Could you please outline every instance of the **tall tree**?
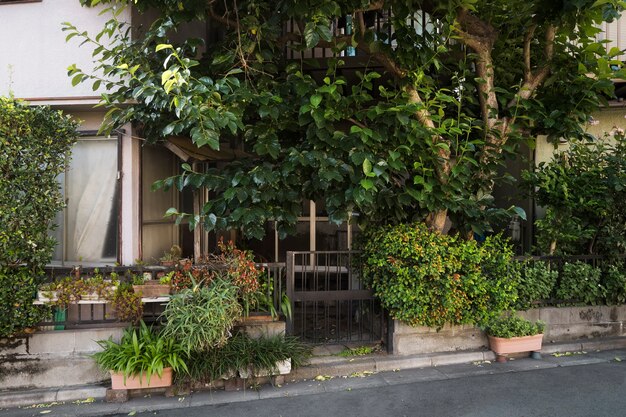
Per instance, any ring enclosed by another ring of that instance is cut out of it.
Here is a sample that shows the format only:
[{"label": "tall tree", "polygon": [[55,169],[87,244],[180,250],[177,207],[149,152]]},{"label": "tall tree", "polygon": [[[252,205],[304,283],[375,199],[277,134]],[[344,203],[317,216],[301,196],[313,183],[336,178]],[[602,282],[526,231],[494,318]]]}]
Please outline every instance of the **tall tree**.
[{"label": "tall tree", "polygon": [[[201,220],[209,229],[241,226],[248,235],[262,236],[266,220],[277,220],[281,234],[292,231],[305,199],[323,200],[332,221],[345,221],[349,213],[358,212],[362,222],[398,222],[423,219],[433,230],[443,231],[448,217],[460,232],[489,230],[491,218],[504,212],[492,209],[492,190],[505,157],[541,133],[553,138],[579,138],[585,135],[581,127],[598,105],[613,94],[612,83],[619,50],[608,50],[597,38],[600,23],[615,19],[626,3],[618,0],[384,0],[285,0],[281,1],[247,0],[136,0],[132,3],[140,12],[156,8],[161,17],[140,36],[131,37],[129,26],[114,16],[94,38],[68,23],[63,29],[92,45],[103,75],[87,74],[73,65],[69,70],[74,83],[92,81],[96,87],[107,84],[102,103],[109,107],[110,125],[133,121],[150,141],[160,141],[170,135],[189,135],[197,145],[218,149],[221,142],[241,140],[250,156],[198,174],[185,165],[183,174],[158,182],[157,187],[206,187],[216,194],[202,209],[202,216],[190,217],[192,226]],[[196,21],[207,21],[216,39],[172,41],[177,31]],[[120,0],[81,0],[92,5],[105,2],[114,14],[126,3]]]}]

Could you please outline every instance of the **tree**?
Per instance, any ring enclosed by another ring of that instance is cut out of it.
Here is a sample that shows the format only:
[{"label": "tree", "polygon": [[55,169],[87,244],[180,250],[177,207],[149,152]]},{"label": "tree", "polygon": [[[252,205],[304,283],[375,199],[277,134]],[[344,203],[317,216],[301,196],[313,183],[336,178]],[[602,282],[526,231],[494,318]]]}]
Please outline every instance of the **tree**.
[{"label": "tree", "polygon": [[0,337],[10,336],[24,328],[37,324],[41,320],[40,312],[32,303],[45,266],[51,259],[55,241],[49,234],[58,211],[64,207],[64,200],[59,188],[58,177],[65,170],[70,150],[77,137],[77,123],[62,114],[47,107],[30,107],[26,103],[0,96],[0,195]]},{"label": "tree", "polygon": [[[581,126],[604,99],[613,94],[613,70],[619,50],[608,51],[596,38],[600,22],[614,20],[626,3],[618,0],[406,0],[268,1],[258,0],[222,1],[134,0],[139,12],[155,7],[162,16],[140,37],[131,38],[129,25],[113,17],[94,38],[67,22],[68,39],[77,36],[93,46],[102,75],[88,74],[75,66],[68,68],[74,84],[91,81],[97,89],[103,82],[108,91],[102,100],[109,109],[110,126],[133,121],[149,141],[159,141],[170,135],[189,135],[197,145],[218,149],[221,141],[241,140],[250,156],[230,163],[227,167],[198,173],[185,164],[183,174],[157,182],[156,187],[206,187],[217,196],[203,206],[201,216],[188,216],[191,227],[201,221],[208,229],[242,227],[247,235],[261,237],[265,220],[276,220],[282,235],[293,230],[304,200],[323,200],[332,222],[342,222],[354,211],[364,223],[423,221],[433,230],[443,231],[446,218],[452,219],[455,229],[464,233],[488,230],[493,217],[506,214],[493,208],[491,191],[495,182],[503,180],[500,167],[508,154],[515,154],[522,141],[531,143],[538,133],[553,137],[583,138]],[[190,21],[208,20],[218,35],[202,48],[202,40],[188,39],[177,45],[170,36]],[[125,3],[121,0],[81,0],[92,5],[105,2],[114,16]],[[300,58],[313,48],[332,52],[330,58]],[[173,209],[167,213],[185,216]]]},{"label": "tree", "polygon": [[532,172],[524,172],[523,177],[525,184],[537,203],[546,209],[545,217],[537,221],[537,242],[540,250],[551,255],[556,254],[600,254],[609,256],[626,253],[626,158],[626,138],[622,129],[616,128],[613,133],[612,144],[606,136],[603,141],[573,143],[570,148],[555,155],[554,159],[547,163],[543,162]]}]

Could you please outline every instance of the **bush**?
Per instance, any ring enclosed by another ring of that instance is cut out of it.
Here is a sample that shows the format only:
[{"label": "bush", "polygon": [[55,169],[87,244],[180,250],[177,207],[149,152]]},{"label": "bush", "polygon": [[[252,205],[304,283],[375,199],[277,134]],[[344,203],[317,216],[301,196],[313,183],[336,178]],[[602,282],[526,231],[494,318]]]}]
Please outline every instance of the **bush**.
[{"label": "bush", "polygon": [[603,283],[606,290],[606,298],[607,304],[612,305],[623,304],[626,300],[626,271],[624,268],[623,264],[619,265],[610,265],[603,274]]},{"label": "bush", "polygon": [[46,107],[30,107],[25,103],[8,98],[0,98],[0,176],[0,255],[0,333],[0,337],[11,335],[37,323],[42,313],[32,304],[37,287],[43,277],[43,268],[50,260],[55,243],[49,234],[57,213],[64,205],[57,178],[65,170],[70,149],[77,137],[77,124],[59,112]]},{"label": "bush", "polygon": [[605,290],[601,283],[601,279],[602,273],[600,269],[588,264],[581,262],[576,262],[572,263],[565,263],[562,270],[561,281],[557,289],[556,295],[558,299],[568,302],[581,303],[585,305],[594,305],[603,303],[605,295]]},{"label": "bush", "polygon": [[494,337],[507,338],[527,336],[531,336],[543,333],[545,325],[542,321],[532,322],[513,314],[491,320],[485,328],[486,333]]},{"label": "bush", "polygon": [[363,278],[393,317],[410,325],[424,325],[440,329],[445,324],[473,324],[482,323],[510,307],[516,298],[516,284],[518,280],[519,268],[512,259],[512,248],[500,237],[488,238],[481,248],[475,241],[462,240],[456,236],[443,235],[430,232],[422,223],[383,227],[363,233],[362,250]]},{"label": "bush", "polygon": [[524,310],[533,307],[533,302],[549,299],[554,291],[559,274],[557,270],[551,268],[549,263],[539,261],[526,261],[522,266],[522,272],[518,288],[518,300],[515,307],[520,310]]},{"label": "bush", "polygon": [[311,354],[311,349],[296,337],[279,335],[269,337],[263,336],[257,339],[253,339],[242,333],[236,333],[223,347],[203,352],[191,352],[188,375],[184,377],[196,382],[203,382],[207,383],[226,375],[230,375],[241,369],[251,369],[255,372],[262,370],[269,370],[273,373],[277,372],[276,363],[290,359],[294,368],[303,365]]},{"label": "bush", "polygon": [[165,338],[158,332],[149,327],[142,321],[139,329],[131,328],[126,329],[119,343],[114,342],[111,338],[97,342],[103,350],[92,355],[96,362],[103,371],[113,371],[123,373],[125,378],[134,375],[145,376],[148,384],[152,375],[156,374],[160,377],[165,367],[170,367],[176,372],[187,370],[185,351],[172,339]]},{"label": "bush", "polygon": [[187,352],[196,351],[204,351],[223,346],[231,335],[230,331],[237,320],[241,318],[242,308],[237,299],[238,288],[224,277],[216,276],[208,286],[198,282],[191,289],[183,289],[179,293],[172,295],[163,313],[165,321],[164,333],[166,337],[172,338],[180,342]]},{"label": "bush", "polygon": [[612,255],[618,253],[626,253],[626,172],[626,138],[622,132],[616,131],[611,141],[606,137],[602,140],[591,142],[576,141],[571,143],[570,148],[556,154],[549,163],[542,162],[534,171],[523,172],[523,176],[527,188],[535,199],[537,204],[547,209],[544,218],[536,221],[538,246],[542,252],[552,254],[571,254],[575,255],[584,253]]}]

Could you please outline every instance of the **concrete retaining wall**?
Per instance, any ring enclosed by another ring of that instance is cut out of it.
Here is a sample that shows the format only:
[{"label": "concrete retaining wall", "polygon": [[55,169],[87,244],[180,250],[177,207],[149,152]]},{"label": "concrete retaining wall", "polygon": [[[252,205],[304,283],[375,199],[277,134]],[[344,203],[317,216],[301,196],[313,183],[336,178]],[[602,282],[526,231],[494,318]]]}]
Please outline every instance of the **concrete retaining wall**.
[{"label": "concrete retaining wall", "polygon": [[[14,339],[0,339],[0,391],[8,390],[44,388],[57,388],[76,385],[85,385],[103,382],[109,380],[109,375],[99,370],[90,355],[100,350],[97,340],[112,338],[118,342],[123,332],[123,327],[97,329],[50,331],[38,332],[31,335]],[[254,338],[263,335],[269,336],[285,333],[285,321],[257,320],[244,321],[237,327],[242,327],[247,334]]]},{"label": "concrete retaining wall", "polygon": [[97,329],[52,331],[40,332],[27,336],[14,339],[0,339],[0,390],[7,390],[60,387],[98,383],[107,379],[108,375],[100,371],[93,360],[88,356],[100,350],[96,341],[111,337],[115,340],[119,340],[123,331],[122,327]]},{"label": "concrete retaining wall", "polygon": [[[557,342],[604,337],[626,336],[625,326],[626,322],[626,305],[618,306],[555,307],[533,309],[525,312],[519,312],[521,316],[533,320],[542,319],[547,325],[543,343]],[[402,355],[460,351],[488,348],[488,342],[484,332],[473,326],[446,326],[438,332],[432,328],[424,327],[411,327],[395,320],[393,338],[393,353]]]}]

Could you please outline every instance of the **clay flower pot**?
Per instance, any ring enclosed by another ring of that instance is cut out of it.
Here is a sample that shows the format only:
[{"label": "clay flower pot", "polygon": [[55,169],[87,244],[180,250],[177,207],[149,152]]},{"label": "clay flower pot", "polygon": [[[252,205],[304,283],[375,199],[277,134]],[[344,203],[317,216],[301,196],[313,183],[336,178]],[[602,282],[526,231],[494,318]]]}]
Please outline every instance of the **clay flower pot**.
[{"label": "clay flower pot", "polygon": [[541,351],[543,334],[536,334],[538,335],[529,336],[506,338],[495,337],[490,335],[488,337],[491,350],[498,355],[514,353]]},{"label": "clay flower pot", "polygon": [[152,374],[149,383],[145,374],[141,375],[132,375],[125,378],[123,373],[119,372],[110,371],[112,385],[112,389],[129,389],[152,388],[168,387],[172,385],[172,368],[163,368],[162,376],[160,377],[156,374]]}]

